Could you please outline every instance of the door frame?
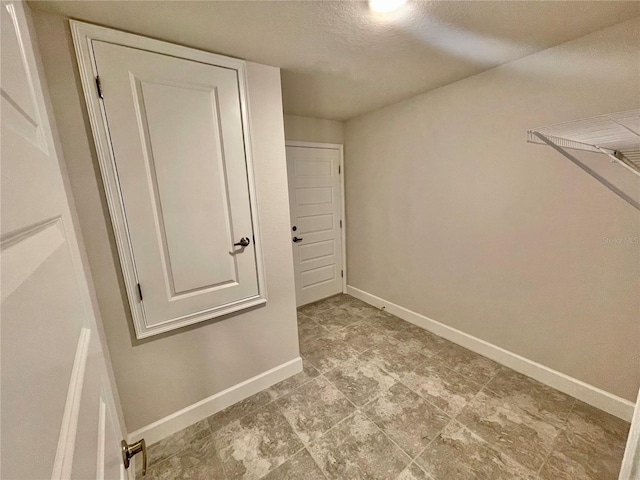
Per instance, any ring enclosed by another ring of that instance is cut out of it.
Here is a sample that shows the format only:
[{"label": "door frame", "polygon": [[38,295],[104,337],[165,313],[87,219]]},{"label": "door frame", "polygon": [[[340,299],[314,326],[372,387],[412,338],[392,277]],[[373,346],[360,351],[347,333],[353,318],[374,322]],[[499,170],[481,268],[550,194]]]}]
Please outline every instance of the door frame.
[{"label": "door frame", "polygon": [[[342,280],[342,294],[347,293],[347,262],[346,231],[347,227],[346,216],[345,177],[344,156],[344,144],[324,143],[303,141],[285,140],[285,147],[298,147],[335,150],[339,151],[340,181],[340,192],[342,200],[341,205],[341,214],[342,226],[341,231],[342,253],[342,269],[344,273]],[[289,189],[289,194],[291,193]]]},{"label": "door frame", "polygon": [[[141,339],[251,307],[265,304],[267,300],[265,273],[256,192],[255,177],[252,151],[245,61],[121,31],[74,20],[69,20],[86,104],[112,224],[129,304],[137,338]],[[97,67],[92,46],[92,40],[100,41],[234,70],[237,72],[241,111],[241,120],[244,136],[245,157],[249,189],[249,196],[257,270],[258,294],[226,305],[194,313],[182,318],[151,326],[147,325],[144,309],[139,297],[138,287],[139,281],[129,235],[122,193],[120,188],[115,160],[110,138],[105,107],[98,90]]]},{"label": "door frame", "polygon": [[628,436],[624,455],[619,476],[619,480],[640,480],[640,390],[639,390]]}]

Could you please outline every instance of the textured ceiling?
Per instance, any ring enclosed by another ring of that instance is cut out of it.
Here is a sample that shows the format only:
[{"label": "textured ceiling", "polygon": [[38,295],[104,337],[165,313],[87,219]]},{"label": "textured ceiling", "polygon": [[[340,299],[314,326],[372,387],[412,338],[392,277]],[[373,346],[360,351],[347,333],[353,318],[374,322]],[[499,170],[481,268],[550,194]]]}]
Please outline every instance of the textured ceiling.
[{"label": "textured ceiling", "polygon": [[29,2],[33,8],[66,15],[78,19],[252,61],[282,67],[284,113],[322,118],[343,120],[464,78],[505,63],[640,15],[640,2],[602,1],[425,1],[409,3],[397,15],[383,16],[370,13],[365,2],[339,1],[226,1],[212,2],[164,1],[64,1],[42,2]]}]

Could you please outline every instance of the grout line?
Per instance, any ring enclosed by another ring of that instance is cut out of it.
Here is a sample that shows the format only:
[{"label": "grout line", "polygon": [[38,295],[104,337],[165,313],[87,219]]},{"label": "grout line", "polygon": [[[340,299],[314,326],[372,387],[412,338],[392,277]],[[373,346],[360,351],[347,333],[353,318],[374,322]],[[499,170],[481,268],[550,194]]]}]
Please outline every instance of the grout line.
[{"label": "grout line", "polygon": [[[308,362],[318,374],[318,375],[310,377],[294,387],[289,390],[289,391],[274,398],[272,397],[271,402],[275,402],[289,395],[295,391],[306,385],[310,383],[317,378],[320,374],[319,370],[310,362],[301,355],[303,362],[303,371],[298,373],[300,374],[304,373],[304,363]],[[271,387],[265,390],[268,393],[274,386],[279,384],[276,384]],[[287,378],[283,382],[288,380]],[[288,378],[293,378],[292,376]]]},{"label": "grout line", "polygon": [[295,427],[286,415],[279,403],[275,400],[279,400],[291,394],[296,390],[310,383],[323,375],[318,370],[318,375],[312,378],[308,381],[296,387],[286,394],[279,397],[273,401],[277,409],[284,419],[286,423],[290,426],[291,430],[298,439],[302,445],[302,447],[288,457],[278,466],[268,472],[262,478],[275,470],[281,466],[296,455],[303,450],[307,450],[307,452],[314,462],[318,467],[325,479],[328,479],[322,468],[308,450],[308,444],[303,439]]},{"label": "grout line", "polygon": [[[427,445],[427,446],[414,457],[414,461],[427,450],[428,450],[433,443],[443,432],[451,423],[456,422],[476,434],[476,432],[468,428],[468,427],[458,420],[458,418],[467,407],[484,389],[498,374],[501,370],[498,370],[481,388],[465,405],[456,415],[450,415],[443,411],[450,419],[449,421]],[[419,393],[414,391],[417,394],[426,401],[431,404],[428,400],[423,398]],[[406,387],[413,391],[410,387]],[[488,442],[489,445],[494,446]],[[483,441],[487,442],[485,441],[483,437]]]},{"label": "grout line", "polygon": [[377,425],[377,423],[368,416],[367,416],[365,412],[359,410],[359,413],[372,423],[378,430],[385,437],[403,453],[409,460],[408,464],[403,468],[403,472],[413,461],[413,457],[401,447],[385,432]]},{"label": "grout line", "polygon": [[491,442],[485,439],[481,434],[457,419],[476,397],[485,389],[493,393],[493,391],[486,387],[495,379],[502,370],[502,368],[487,382],[486,382],[479,392],[463,407],[456,417],[456,421],[483,440],[486,443],[498,452],[514,461],[516,464],[538,476],[550,454],[553,449],[553,445],[557,437],[561,432],[557,434],[552,443],[552,446],[537,471],[524,465],[514,458],[509,454],[505,453],[499,445],[495,445]]},{"label": "grout line", "polygon": [[[301,448],[297,450],[292,454],[286,458],[283,462],[270,470],[259,478],[263,478],[266,476],[279,468],[285,463],[295,456],[301,451],[306,449],[306,447],[303,443]],[[297,435],[295,431],[293,433]]]},{"label": "grout line", "polygon": [[545,457],[538,470],[537,469],[537,474],[540,475],[549,458],[554,451],[557,442],[559,437],[567,430],[567,426],[569,418],[578,400],[574,398],[572,404],[567,413],[567,416],[563,423],[563,427],[554,438],[550,448]]},{"label": "grout line", "polygon": [[[385,432],[378,426],[376,422],[363,411],[364,407],[379,399],[383,394],[378,395],[361,406],[357,405],[352,401],[334,384],[322,374],[321,374],[327,381],[332,386],[342,394],[352,405],[355,409],[355,412],[339,422],[330,429],[323,433],[321,436],[323,436],[347,418],[359,413],[372,423],[378,430],[386,438],[401,451],[404,455],[410,459],[409,463],[405,466],[403,470],[409,467],[414,460],[415,457],[413,457],[401,447]],[[397,383],[401,383],[400,381],[379,367],[377,367],[395,381],[390,388]],[[445,415],[450,418],[449,415]],[[333,368],[338,368],[338,366]],[[414,390],[408,389],[412,391]]]},{"label": "grout line", "polygon": [[[293,424],[291,423],[278,403],[276,403],[276,406],[283,415],[291,427],[294,432],[305,447],[309,445],[316,440],[310,440],[308,443],[304,441],[298,432]],[[342,395],[351,405],[355,407],[357,412],[357,407],[336,387],[321,373],[312,380],[317,379],[321,377],[332,387],[336,389],[340,395]],[[352,412],[352,413],[346,416],[334,425],[324,432],[321,433],[319,438],[320,438],[330,431],[336,426],[354,414],[356,412]],[[286,396],[290,394],[284,395]]]},{"label": "grout line", "polygon": [[[428,450],[431,446],[450,424],[457,421],[455,417],[449,417],[450,419],[448,423],[443,426],[443,428],[439,430],[437,434],[433,437],[421,451],[414,457],[412,461],[415,462],[418,457]],[[423,468],[420,465],[416,463],[421,469]]]}]

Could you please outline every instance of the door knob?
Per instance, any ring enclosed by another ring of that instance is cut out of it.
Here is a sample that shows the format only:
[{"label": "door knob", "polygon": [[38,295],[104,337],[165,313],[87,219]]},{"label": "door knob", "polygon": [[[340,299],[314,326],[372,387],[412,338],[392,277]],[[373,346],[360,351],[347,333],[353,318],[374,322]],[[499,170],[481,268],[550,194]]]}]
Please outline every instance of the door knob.
[{"label": "door knob", "polygon": [[124,439],[121,441],[122,457],[125,469],[128,469],[130,465],[130,461],[133,456],[139,453],[142,453],[143,463],[142,471],[142,475],[145,476],[147,468],[147,459],[146,444],[144,439],[139,440],[139,441],[132,444],[128,444]]},{"label": "door knob", "polygon": [[297,243],[303,240],[303,238],[300,238],[296,236],[297,237],[293,237],[293,242]]},{"label": "door knob", "polygon": [[247,237],[242,237],[239,242],[235,243],[234,242],[234,246],[240,246],[245,247],[249,245],[250,243],[250,239]]}]

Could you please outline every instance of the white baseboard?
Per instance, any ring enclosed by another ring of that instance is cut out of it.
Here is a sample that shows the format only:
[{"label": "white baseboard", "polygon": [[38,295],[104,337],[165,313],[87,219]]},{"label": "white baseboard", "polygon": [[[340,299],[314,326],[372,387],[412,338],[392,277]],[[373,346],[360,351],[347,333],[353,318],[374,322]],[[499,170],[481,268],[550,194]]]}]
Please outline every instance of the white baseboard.
[{"label": "white baseboard", "polygon": [[385,307],[385,311],[488,358],[591,405],[627,421],[631,421],[635,407],[634,403],[567,375],[456,329],[356,288],[351,286],[347,286],[347,293],[377,308]]},{"label": "white baseboard", "polygon": [[303,367],[301,357],[292,360],[235,385],[165,417],[133,432],[128,435],[129,444],[144,437],[148,446],[169,436],[222,410],[302,371]]}]

